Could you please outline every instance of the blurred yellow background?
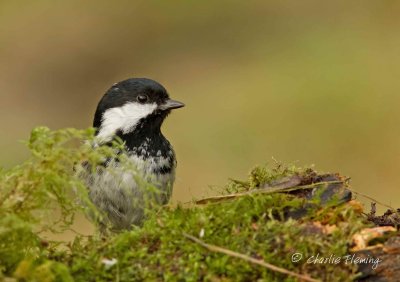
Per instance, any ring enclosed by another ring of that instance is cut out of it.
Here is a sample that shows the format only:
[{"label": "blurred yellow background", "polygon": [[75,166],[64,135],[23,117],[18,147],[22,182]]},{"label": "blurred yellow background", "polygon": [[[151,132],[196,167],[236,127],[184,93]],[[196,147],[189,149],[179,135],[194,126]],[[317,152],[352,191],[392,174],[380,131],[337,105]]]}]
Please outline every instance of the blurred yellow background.
[{"label": "blurred yellow background", "polygon": [[229,177],[244,178],[254,165],[272,162],[272,157],[284,162],[295,162],[299,165],[315,164],[318,170],[338,172],[352,177],[353,188],[396,207],[400,206],[400,45],[400,2],[392,1],[131,1],[49,1],[2,1],[0,5],[0,166],[9,167],[27,158],[29,152],[18,140],[27,139],[32,128],[41,125],[56,129],[66,127],[86,128],[90,126],[98,100],[113,83],[131,77],[147,77],[157,80],[167,88],[173,98],[185,102],[188,107],[174,112],[164,124],[164,132],[175,148],[178,158],[177,178],[173,198],[175,202],[213,194],[212,186],[223,185]]}]

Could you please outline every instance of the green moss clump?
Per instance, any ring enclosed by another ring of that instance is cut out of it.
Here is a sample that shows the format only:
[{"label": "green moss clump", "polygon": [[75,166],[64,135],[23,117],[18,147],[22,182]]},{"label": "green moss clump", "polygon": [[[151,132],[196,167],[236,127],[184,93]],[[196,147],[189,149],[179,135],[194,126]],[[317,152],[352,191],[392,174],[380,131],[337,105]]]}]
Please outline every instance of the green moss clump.
[{"label": "green moss clump", "polygon": [[[192,204],[183,206],[153,208],[143,226],[132,230],[106,236],[95,235],[87,237],[78,234],[72,243],[54,242],[42,242],[41,231],[60,232],[69,228],[76,213],[85,211],[82,206],[90,207],[83,183],[73,175],[73,166],[85,161],[95,164],[114,154],[115,149],[82,145],[75,141],[93,140],[93,130],[80,131],[71,129],[54,131],[43,128],[34,129],[28,145],[32,152],[32,158],[25,163],[10,170],[2,170],[0,178],[0,277],[32,281],[195,281],[203,280],[208,281],[294,281],[295,279],[220,253],[212,252],[189,240],[183,234],[191,234],[207,243],[223,247],[270,263],[280,267],[327,281],[343,281],[355,274],[354,265],[317,264],[307,263],[306,259],[317,254],[324,257],[332,255],[340,257],[347,254],[352,235],[366,225],[352,205],[326,206],[314,205],[309,208],[307,215],[298,220],[288,219],[286,215],[288,210],[304,207],[305,200],[289,194],[278,193],[268,194],[253,194],[205,205]],[[223,190],[221,194],[248,191],[284,177],[311,172],[307,169],[277,165],[271,169],[267,167],[258,167],[252,170],[247,181],[232,180]],[[305,259],[293,263],[291,258],[294,253],[301,253]],[[328,225],[335,227],[326,232],[314,227]],[[55,209],[60,210],[59,217],[48,216]],[[74,197],[73,190],[77,191],[80,199],[79,204]],[[114,148],[121,145],[116,143]]]}]

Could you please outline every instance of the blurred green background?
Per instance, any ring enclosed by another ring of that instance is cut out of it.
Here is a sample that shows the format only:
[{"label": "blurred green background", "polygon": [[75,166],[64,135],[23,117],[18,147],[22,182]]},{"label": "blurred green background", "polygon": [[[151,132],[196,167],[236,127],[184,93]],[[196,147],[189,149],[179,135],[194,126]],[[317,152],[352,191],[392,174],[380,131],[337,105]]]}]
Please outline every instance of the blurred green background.
[{"label": "blurred green background", "polygon": [[315,164],[318,170],[338,172],[352,177],[353,188],[394,206],[400,206],[400,110],[400,1],[150,1],[9,1],[1,0],[0,5],[0,166],[10,167],[28,157],[28,151],[18,140],[27,139],[32,128],[42,124],[54,129],[66,127],[86,128],[90,126],[98,100],[113,83],[131,77],[149,77],[161,82],[175,99],[184,101],[188,107],[174,112],[166,121],[163,130],[175,147],[178,157],[177,178],[173,198],[175,202],[213,194],[212,186],[223,185],[229,177],[244,178],[249,170],[257,164],[272,162],[272,157],[282,162],[295,162],[299,165]]}]

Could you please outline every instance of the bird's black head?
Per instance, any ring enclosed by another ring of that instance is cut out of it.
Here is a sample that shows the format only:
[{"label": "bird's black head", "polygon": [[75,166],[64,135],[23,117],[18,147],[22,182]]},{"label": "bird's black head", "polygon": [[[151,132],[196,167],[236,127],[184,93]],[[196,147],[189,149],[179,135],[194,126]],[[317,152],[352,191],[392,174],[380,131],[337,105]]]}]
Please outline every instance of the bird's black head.
[{"label": "bird's black head", "polygon": [[144,78],[132,78],[114,84],[106,93],[99,102],[95,115],[93,125],[97,130],[97,136],[104,141],[109,141],[117,134],[129,134],[135,132],[145,131],[148,132],[159,131],[163,121],[172,109],[183,107],[183,103],[177,101],[171,100],[165,88],[160,84],[153,80]]}]

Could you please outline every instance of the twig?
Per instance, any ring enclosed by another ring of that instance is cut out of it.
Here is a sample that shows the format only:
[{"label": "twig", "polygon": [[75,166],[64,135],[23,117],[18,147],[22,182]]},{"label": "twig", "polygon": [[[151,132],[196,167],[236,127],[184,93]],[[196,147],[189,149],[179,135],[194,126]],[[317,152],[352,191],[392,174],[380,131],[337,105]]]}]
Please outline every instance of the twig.
[{"label": "twig", "polygon": [[205,204],[211,202],[218,202],[222,200],[226,200],[230,199],[249,195],[254,194],[270,194],[284,192],[288,192],[292,191],[297,190],[311,189],[321,185],[331,184],[344,183],[343,181],[327,181],[325,182],[319,182],[307,185],[290,187],[286,188],[279,187],[271,187],[259,189],[254,189],[246,192],[224,195],[216,196],[205,198],[195,201],[195,204]]},{"label": "twig", "polygon": [[348,187],[347,189],[356,194],[361,196],[374,202],[379,204],[392,210],[396,210],[394,208],[389,205],[386,204],[378,201],[375,199],[365,194],[358,192],[353,189]]},{"label": "twig", "polygon": [[260,265],[270,270],[284,274],[301,279],[305,281],[316,282],[321,281],[312,278],[307,275],[302,275],[280,267],[273,265],[262,260],[253,258],[249,256],[239,253],[214,245],[210,245],[195,237],[186,233],[183,233],[183,236],[198,244],[212,252],[216,252],[225,254],[229,256],[239,258],[248,262],[255,264]]}]

